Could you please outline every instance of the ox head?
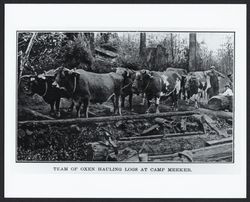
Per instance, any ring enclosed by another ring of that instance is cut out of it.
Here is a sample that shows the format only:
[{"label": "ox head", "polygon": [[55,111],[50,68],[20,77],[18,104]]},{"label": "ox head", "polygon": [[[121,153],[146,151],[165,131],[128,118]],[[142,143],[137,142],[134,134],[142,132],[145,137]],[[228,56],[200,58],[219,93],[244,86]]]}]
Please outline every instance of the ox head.
[{"label": "ox head", "polygon": [[150,81],[152,79],[153,79],[152,73],[148,70],[141,70],[137,72],[136,72],[134,80],[132,87],[134,93],[139,94],[139,93],[143,93],[146,87]]},{"label": "ox head", "polygon": [[124,79],[123,86],[123,87],[127,87],[125,89],[131,88],[134,81],[135,80],[136,72],[130,69],[119,67],[116,69],[116,73],[122,75]]},{"label": "ox head", "polygon": [[33,96],[31,95],[38,94],[43,94],[45,91],[46,86],[44,85],[48,85],[49,82],[52,83],[54,76],[50,74],[51,75],[47,75],[47,72],[44,72],[44,73],[37,75],[37,73],[36,73],[33,75],[25,75],[21,77],[22,83],[23,83],[22,88],[25,94]]},{"label": "ox head", "polygon": [[77,71],[76,73],[76,69],[72,70],[68,69],[64,67],[60,67],[55,70],[55,80],[52,85],[55,87],[61,88],[67,90],[67,92],[72,93],[75,91],[76,85],[76,81],[79,77],[80,74]]},{"label": "ox head", "polygon": [[195,77],[195,75],[189,74],[186,77],[185,87],[184,85],[186,92],[187,90],[188,95],[188,99],[189,98],[193,95],[198,93],[198,89],[200,84],[198,78]]}]

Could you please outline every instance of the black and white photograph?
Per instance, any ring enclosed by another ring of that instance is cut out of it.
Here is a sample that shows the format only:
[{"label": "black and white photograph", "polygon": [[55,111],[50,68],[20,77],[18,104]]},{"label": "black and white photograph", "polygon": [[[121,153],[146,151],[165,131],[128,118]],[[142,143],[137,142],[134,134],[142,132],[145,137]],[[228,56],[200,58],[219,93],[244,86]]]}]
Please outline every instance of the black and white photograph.
[{"label": "black and white photograph", "polygon": [[245,4],[82,4],[13,4],[5,4],[4,13],[4,160],[4,195],[8,198],[16,197],[29,198],[134,198],[246,198],[247,132],[247,39],[247,13]]},{"label": "black and white photograph", "polygon": [[17,38],[16,65],[17,82],[16,80],[17,105],[16,162],[82,162],[157,163],[234,163],[234,94],[235,32],[227,31],[129,31],[47,31],[19,30],[15,33]]}]

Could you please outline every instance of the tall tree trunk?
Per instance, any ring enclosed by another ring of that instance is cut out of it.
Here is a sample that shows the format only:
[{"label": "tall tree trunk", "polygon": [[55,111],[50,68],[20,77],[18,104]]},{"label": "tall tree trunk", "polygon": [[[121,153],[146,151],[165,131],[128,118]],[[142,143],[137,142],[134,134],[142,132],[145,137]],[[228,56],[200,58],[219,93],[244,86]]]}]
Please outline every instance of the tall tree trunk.
[{"label": "tall tree trunk", "polygon": [[170,42],[171,56],[171,63],[174,63],[174,42],[173,35],[171,32],[170,37]]},{"label": "tall tree trunk", "polygon": [[90,49],[92,53],[93,56],[95,53],[94,38],[94,33],[90,32],[88,33],[84,33],[84,34],[88,41]]},{"label": "tall tree trunk", "polygon": [[191,71],[196,71],[197,69],[197,63],[196,59],[197,61],[196,54],[197,56],[196,43],[196,33],[190,33],[189,36],[189,66],[188,70]]},{"label": "tall tree trunk", "polygon": [[146,33],[140,33],[140,43],[139,54],[142,59],[144,59],[146,51]]},{"label": "tall tree trunk", "polygon": [[34,32],[30,40],[27,48],[25,52],[26,53],[22,53],[21,51],[20,56],[20,60],[19,75],[19,83],[20,81],[21,76],[22,78],[23,71],[25,67],[27,64],[29,58],[30,52],[34,43],[35,37],[36,39],[37,34],[38,33]]}]

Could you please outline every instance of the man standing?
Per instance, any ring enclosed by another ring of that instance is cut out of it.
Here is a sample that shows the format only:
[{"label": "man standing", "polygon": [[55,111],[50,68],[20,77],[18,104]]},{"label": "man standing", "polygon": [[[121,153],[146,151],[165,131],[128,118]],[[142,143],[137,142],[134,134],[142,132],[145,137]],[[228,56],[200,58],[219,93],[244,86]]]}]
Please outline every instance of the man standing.
[{"label": "man standing", "polygon": [[210,69],[209,74],[210,78],[211,88],[208,89],[208,98],[210,98],[214,96],[219,94],[219,83],[218,76],[215,70],[215,66],[211,66]]}]

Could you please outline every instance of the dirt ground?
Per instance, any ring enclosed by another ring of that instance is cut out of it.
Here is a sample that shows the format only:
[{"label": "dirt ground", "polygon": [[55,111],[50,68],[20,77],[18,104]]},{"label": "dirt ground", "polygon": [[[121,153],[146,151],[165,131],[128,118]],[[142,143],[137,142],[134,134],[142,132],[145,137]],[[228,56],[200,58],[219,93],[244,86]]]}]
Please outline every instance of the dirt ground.
[{"label": "dirt ground", "polygon": [[[165,155],[183,151],[201,148],[206,146],[206,142],[212,140],[218,140],[224,138],[206,124],[201,123],[195,116],[173,116],[165,118],[168,124],[159,126],[145,134],[150,136],[162,134],[172,134],[190,132],[190,133],[200,131],[202,134],[193,135],[182,137],[172,137],[140,140],[120,141],[121,138],[132,137],[140,137],[146,131],[157,124],[156,118],[146,119],[130,120],[82,124],[61,125],[57,125],[42,127],[27,127],[23,126],[18,128],[18,147],[17,156],[19,161],[86,161],[95,160],[99,161],[114,160],[124,160],[133,152],[143,152],[149,155]],[[50,109],[49,105],[44,102],[42,98],[36,95],[32,97],[24,95],[20,95],[18,105],[18,119],[19,121],[40,119],[27,112],[23,109],[28,108],[49,116]],[[92,105],[90,107],[91,116],[112,116],[113,106],[109,101],[108,103]],[[139,96],[134,96],[133,103],[134,112],[128,111],[128,101],[122,111],[122,115],[144,114],[146,110],[146,106],[141,104],[143,99]],[[228,137],[232,137],[232,121],[214,116],[209,115],[220,129],[226,131]],[[62,99],[61,106],[61,119],[76,117],[76,112],[68,113],[67,109],[70,104],[70,100]],[[187,103],[183,101],[179,101],[178,111],[194,110],[194,103]],[[170,100],[167,100],[160,104],[160,112],[173,111]],[[110,145],[107,136],[107,132],[110,137],[115,146]],[[183,121],[186,121],[185,132],[182,126]],[[155,109],[153,105],[150,110],[152,114]],[[92,156],[94,151],[95,157]]]}]

